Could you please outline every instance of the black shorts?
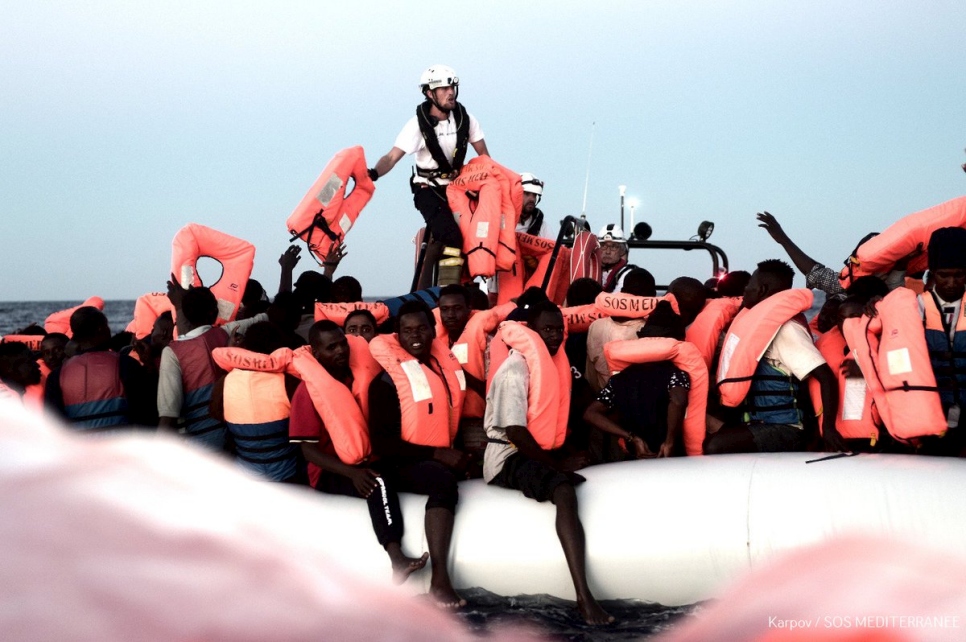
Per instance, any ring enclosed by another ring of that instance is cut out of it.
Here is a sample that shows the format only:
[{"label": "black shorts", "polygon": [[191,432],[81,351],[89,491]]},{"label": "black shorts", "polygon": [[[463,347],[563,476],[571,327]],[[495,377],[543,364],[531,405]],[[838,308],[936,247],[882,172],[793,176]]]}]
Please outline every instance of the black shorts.
[{"label": "black shorts", "polygon": [[504,487],[521,491],[526,497],[534,499],[539,502],[552,500],[554,491],[560,484],[567,483],[575,486],[585,481],[584,477],[575,473],[565,473],[555,470],[544,464],[525,457],[519,453],[512,455],[506,460],[502,469],[490,483]]},{"label": "black shorts", "polygon": [[798,452],[807,450],[807,442],[804,430],[800,427],[786,424],[749,424],[748,427],[751,433],[758,452]]}]

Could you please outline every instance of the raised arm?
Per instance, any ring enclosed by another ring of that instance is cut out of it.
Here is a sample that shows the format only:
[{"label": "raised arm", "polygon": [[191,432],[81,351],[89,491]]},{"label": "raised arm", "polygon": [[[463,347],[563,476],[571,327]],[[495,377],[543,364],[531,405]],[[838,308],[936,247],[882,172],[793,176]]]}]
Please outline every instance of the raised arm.
[{"label": "raised arm", "polygon": [[789,238],[773,215],[766,211],[757,214],[758,226],[765,229],[776,242],[781,245],[795,265],[803,274],[808,275],[817,264],[819,263],[807,255]]}]

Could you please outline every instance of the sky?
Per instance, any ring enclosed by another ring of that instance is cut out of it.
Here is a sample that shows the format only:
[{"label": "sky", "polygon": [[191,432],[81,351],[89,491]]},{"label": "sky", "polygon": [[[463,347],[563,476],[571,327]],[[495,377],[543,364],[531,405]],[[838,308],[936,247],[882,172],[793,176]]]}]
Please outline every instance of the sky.
[{"label": "sky", "polygon": [[[460,101],[480,120],[492,158],[518,172],[529,171],[547,182],[541,207],[550,221],[584,212],[595,230],[620,219],[619,185],[626,185],[625,219],[647,220],[656,239],[686,240],[704,219],[717,224],[711,241],[727,251],[732,269],[753,269],[755,262],[784,255],[755,221],[755,212],[769,210],[803,249],[817,260],[837,267],[866,232],[882,229],[902,216],[966,193],[963,149],[966,144],[966,4],[962,0],[750,1],[515,2],[457,3],[440,12],[416,2],[83,1],[59,2],[3,0],[0,11],[0,300],[130,299],[163,288],[170,268],[171,240],[183,224],[197,222],[250,241],[257,247],[253,276],[274,293],[278,279],[278,257],[289,244],[285,221],[333,155],[347,146],[363,145],[370,166],[387,151],[419,101],[418,76],[430,64],[450,64],[461,78]],[[378,181],[374,196],[347,237],[348,254],[338,272],[359,277],[367,297],[408,292],[414,256],[413,236],[422,223],[408,190],[411,156]],[[708,254],[634,250],[630,257],[665,283],[677,275],[712,276]],[[295,273],[315,267],[305,250]],[[200,267],[210,281],[218,267]]]}]

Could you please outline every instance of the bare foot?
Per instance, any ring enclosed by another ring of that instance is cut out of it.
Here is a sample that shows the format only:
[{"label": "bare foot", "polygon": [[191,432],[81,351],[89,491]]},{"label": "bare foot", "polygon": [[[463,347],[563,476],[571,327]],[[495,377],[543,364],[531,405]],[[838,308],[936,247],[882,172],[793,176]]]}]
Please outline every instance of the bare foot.
[{"label": "bare foot", "polygon": [[596,626],[609,624],[614,622],[615,618],[607,613],[593,597],[583,600],[578,599],[577,604],[579,612],[587,624]]},{"label": "bare foot", "polygon": [[429,557],[428,551],[419,558],[414,558],[406,556],[402,556],[392,560],[393,580],[394,584],[401,584],[405,582],[411,574],[425,567]]},{"label": "bare foot", "polygon": [[452,587],[440,588],[430,587],[430,595],[437,607],[446,610],[457,610],[466,606],[467,602],[457,594]]}]

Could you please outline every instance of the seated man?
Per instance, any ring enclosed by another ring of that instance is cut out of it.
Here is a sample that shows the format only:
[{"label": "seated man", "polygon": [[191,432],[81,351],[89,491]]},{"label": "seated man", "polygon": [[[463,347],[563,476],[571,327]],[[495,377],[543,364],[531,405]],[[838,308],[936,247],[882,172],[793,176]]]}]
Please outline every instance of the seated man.
[{"label": "seated man", "polygon": [[[595,393],[600,391],[610,378],[610,372],[603,354],[603,346],[610,341],[632,339],[637,337],[637,332],[644,325],[646,318],[631,318],[606,316],[592,322],[587,333],[587,361],[585,369],[587,380]],[[656,297],[655,279],[646,269],[633,267],[627,272],[620,293],[646,297]]]},{"label": "seated man", "polygon": [[941,399],[943,410],[946,414],[948,430],[944,436],[925,440],[921,451],[929,454],[961,456],[966,449],[966,440],[962,411],[966,404],[966,302],[966,228],[939,228],[931,235],[928,247],[928,262],[931,287],[918,297],[924,320],[926,340]]},{"label": "seated man", "polygon": [[[709,413],[706,439],[704,445],[705,454],[745,452],[776,452],[805,450],[810,440],[803,423],[804,416],[799,404],[800,382],[814,376],[819,383],[823,408],[838,408],[838,384],[834,374],[814,344],[803,316],[799,315],[782,323],[750,376],[751,389],[743,404],[742,415],[725,422]],[[795,272],[783,261],[775,259],[759,263],[745,290],[742,307],[750,309],[760,305],[767,306],[769,297],[791,288]],[[835,451],[844,450],[845,446],[835,426],[834,413],[824,414],[823,438],[828,449]],[[733,323],[732,329],[741,324],[743,309]],[[728,372],[726,378],[744,375]]]},{"label": "seated man", "polygon": [[106,316],[96,308],[88,306],[79,308],[70,315],[70,326],[76,353],[48,376],[45,394],[46,404],[63,416],[73,428],[80,430],[102,430],[134,425],[151,426],[156,417],[154,402],[150,395],[150,381],[143,367],[130,357],[111,351],[108,346],[111,336]]},{"label": "seated man", "polygon": [[452,447],[463,397],[462,371],[454,356],[435,342],[435,319],[424,302],[416,300],[406,302],[399,308],[396,318],[397,332],[390,335],[379,335],[370,342],[371,354],[386,371],[374,379],[369,388],[369,424],[373,455],[383,461],[382,474],[393,477],[398,491],[428,495],[425,517],[425,528],[432,567],[430,592],[439,607],[455,609],[467,604],[453,589],[447,566],[456,505],[458,500],[457,474],[464,476],[467,462],[464,454]]},{"label": "seated man", "polygon": [[[690,376],[670,361],[658,361],[646,363],[635,363],[613,376],[586,411],[584,417],[594,428],[624,439],[627,450],[614,458],[602,458],[603,461],[665,457],[684,454],[682,435],[683,423],[688,403]],[[639,337],[666,337],[684,341],[685,329],[682,318],[673,312],[670,303],[661,301],[638,333]]]},{"label": "seated man", "polygon": [[622,291],[624,278],[635,266],[628,263],[629,248],[622,229],[614,224],[608,224],[599,233],[602,280],[603,291],[609,293]]},{"label": "seated man", "polygon": [[305,483],[305,466],[298,456],[298,448],[289,443],[289,421],[291,409],[291,399],[300,381],[288,371],[286,360],[292,353],[284,346],[285,340],[283,333],[271,322],[257,322],[247,329],[238,346],[230,348],[216,348],[212,353],[212,358],[227,374],[217,380],[213,389],[210,410],[210,417],[226,424],[238,464],[243,468],[267,480],[289,483]]},{"label": "seated man", "polygon": [[[306,355],[301,348],[292,361],[303,378],[293,397],[289,429],[291,443],[298,443],[307,462],[310,486],[321,492],[365,498],[368,504],[371,522],[379,542],[389,555],[395,582],[402,583],[414,572],[425,566],[429,554],[418,558],[407,557],[402,551],[403,521],[398,498],[391,476],[381,474],[382,463],[369,458],[369,431],[365,421],[364,397],[378,368],[369,354],[353,354],[345,334],[331,320],[322,320],[312,326],[309,331],[311,351]],[[365,344],[355,343],[355,350],[365,351]],[[358,449],[342,444],[363,444]]]},{"label": "seated man", "polygon": [[[580,613],[589,624],[605,624],[614,621],[602,608],[591,593],[586,579],[584,531],[579,518],[575,484],[583,481],[583,477],[572,472],[573,460],[558,462],[550,450],[544,448],[535,436],[555,432],[553,443],[563,443],[567,418],[559,413],[543,413],[540,417],[529,411],[530,391],[539,384],[543,390],[569,395],[569,389],[563,391],[558,387],[559,373],[552,368],[540,372],[528,362],[532,359],[536,362],[541,356],[511,350],[505,361],[497,369],[489,389],[484,425],[489,439],[484,458],[484,477],[488,483],[522,491],[527,496],[541,502],[549,500],[556,505],[556,528],[573,581]],[[557,356],[563,341],[564,325],[560,309],[551,302],[539,302],[527,309],[528,332],[535,332],[541,341],[535,341],[536,350],[545,350],[551,358]],[[564,368],[569,370],[564,353],[560,353]],[[550,380],[537,384],[536,377],[545,377]],[[557,403],[550,402],[549,407],[558,407]]]},{"label": "seated man", "polygon": [[268,320],[264,312],[248,319],[227,323],[219,327],[213,327],[218,315],[217,300],[207,287],[183,289],[173,275],[168,284],[168,296],[175,308],[179,336],[162,350],[159,366],[157,396],[158,425],[163,429],[179,430],[196,443],[215,451],[225,449],[227,430],[224,422],[212,417],[209,411],[213,386],[222,373],[210,356],[213,349],[227,346],[232,333],[242,331],[255,323]]}]

